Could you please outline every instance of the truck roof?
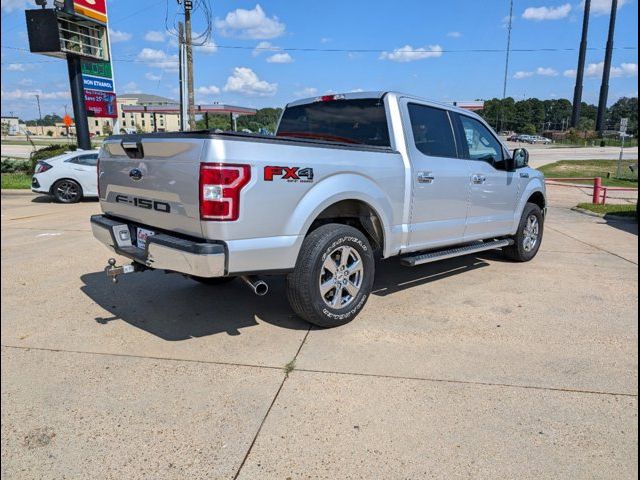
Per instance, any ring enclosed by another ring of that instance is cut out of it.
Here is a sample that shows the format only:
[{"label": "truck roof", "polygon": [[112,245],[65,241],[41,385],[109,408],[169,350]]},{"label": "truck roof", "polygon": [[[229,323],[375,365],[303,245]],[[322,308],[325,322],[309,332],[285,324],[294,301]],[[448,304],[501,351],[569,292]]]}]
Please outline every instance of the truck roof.
[{"label": "truck roof", "polygon": [[302,105],[315,102],[322,97],[338,96],[342,99],[350,100],[357,99],[382,98],[385,96],[393,96],[397,98],[409,98],[435,106],[467,115],[479,117],[477,114],[469,110],[458,107],[449,103],[440,102],[401,92],[395,91],[364,91],[360,92],[351,92],[341,93],[337,92],[296,100],[287,104],[286,107],[290,107]]}]

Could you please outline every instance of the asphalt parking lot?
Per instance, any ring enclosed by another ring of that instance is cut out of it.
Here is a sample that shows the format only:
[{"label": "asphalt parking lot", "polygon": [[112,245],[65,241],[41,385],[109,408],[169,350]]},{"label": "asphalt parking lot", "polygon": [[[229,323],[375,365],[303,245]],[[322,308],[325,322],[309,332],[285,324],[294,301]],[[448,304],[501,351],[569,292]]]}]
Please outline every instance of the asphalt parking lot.
[{"label": "asphalt parking lot", "polygon": [[273,278],[268,296],[257,298],[239,281],[217,287],[204,286],[177,275],[149,272],[127,276],[113,286],[103,273],[109,252],[91,236],[88,217],[100,209],[96,201],[62,206],[29,194],[2,194],[2,478],[209,478],[389,478],[637,478],[638,305],[638,224],[590,217],[572,211],[550,192],[552,201],[540,254],[529,264],[509,263],[493,252],[408,269],[392,259],[378,265],[375,290],[362,314],[351,324],[331,330],[312,329],[293,314],[286,301],[282,280]]}]

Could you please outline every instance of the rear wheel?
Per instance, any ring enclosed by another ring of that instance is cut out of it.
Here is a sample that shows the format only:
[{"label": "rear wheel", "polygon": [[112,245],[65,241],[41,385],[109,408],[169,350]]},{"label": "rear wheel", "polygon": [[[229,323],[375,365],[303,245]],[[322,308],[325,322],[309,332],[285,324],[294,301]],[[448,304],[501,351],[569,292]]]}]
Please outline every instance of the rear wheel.
[{"label": "rear wheel", "polygon": [[61,203],[75,203],[81,200],[82,196],[82,188],[76,181],[68,179],[62,179],[55,183],[52,188],[52,194],[57,201]]},{"label": "rear wheel", "polygon": [[542,211],[538,205],[531,203],[527,203],[524,209],[518,229],[516,234],[513,238],[514,244],[508,247],[503,248],[503,252],[506,257],[514,261],[523,262],[529,261],[535,257],[540,247],[543,235],[544,219]]},{"label": "rear wheel", "polygon": [[365,235],[360,231],[352,227],[340,224],[329,224],[320,227],[309,234],[303,242],[294,271],[288,275],[286,280],[288,300],[294,311],[302,318],[321,327],[333,327],[345,324],[354,319],[365,305],[373,284],[375,267],[372,249]]}]

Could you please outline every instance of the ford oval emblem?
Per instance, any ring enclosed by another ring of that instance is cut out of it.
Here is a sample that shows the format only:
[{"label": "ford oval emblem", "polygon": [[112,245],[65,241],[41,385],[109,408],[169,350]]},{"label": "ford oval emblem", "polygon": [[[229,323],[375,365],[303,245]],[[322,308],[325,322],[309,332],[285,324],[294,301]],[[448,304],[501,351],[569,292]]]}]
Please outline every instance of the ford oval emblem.
[{"label": "ford oval emblem", "polygon": [[140,169],[135,168],[131,170],[130,169],[129,175],[134,181],[138,181],[142,179],[142,173]]}]

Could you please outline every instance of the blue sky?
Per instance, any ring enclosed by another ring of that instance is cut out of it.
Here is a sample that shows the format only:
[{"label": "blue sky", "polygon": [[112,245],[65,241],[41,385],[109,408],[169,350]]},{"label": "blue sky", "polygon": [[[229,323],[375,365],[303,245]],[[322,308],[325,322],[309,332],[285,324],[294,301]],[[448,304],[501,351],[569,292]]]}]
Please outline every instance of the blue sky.
[{"label": "blue sky", "polygon": [[[358,90],[398,90],[442,101],[484,99],[501,96],[504,71],[505,52],[474,52],[470,49],[505,49],[509,0],[451,0],[447,2],[418,0],[377,1],[365,0],[336,1],[280,0],[245,1],[213,0],[213,37],[195,52],[195,84],[198,103],[218,102],[246,106],[280,106],[295,98],[325,93]],[[177,98],[176,39],[164,30],[167,7],[170,27],[176,14],[176,0],[107,0],[108,4],[117,93],[141,92]],[[29,53],[23,9],[35,8],[33,0],[2,0],[2,115],[13,113],[25,118],[36,118],[34,93],[40,93],[44,113],[63,113],[65,105],[71,110],[65,61]],[[581,0],[514,0],[512,49],[576,49],[579,44],[582,19]],[[507,94],[516,98],[571,98],[578,51],[514,52],[511,57]],[[637,0],[620,0],[618,15],[609,99],[638,95],[638,9]],[[584,101],[597,102],[608,24],[610,0],[593,0],[588,46],[596,49],[588,52]],[[205,30],[201,14],[194,19],[194,31]]]}]

